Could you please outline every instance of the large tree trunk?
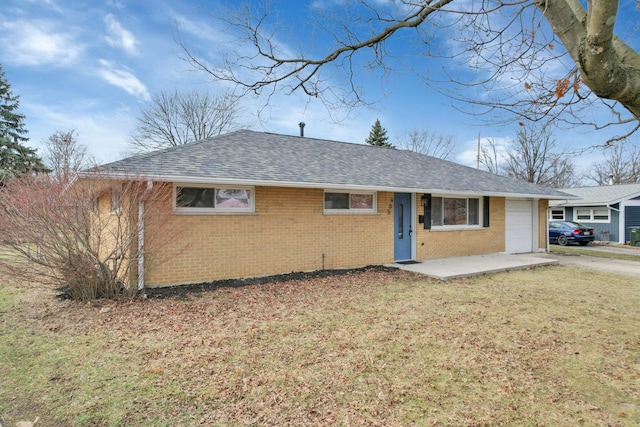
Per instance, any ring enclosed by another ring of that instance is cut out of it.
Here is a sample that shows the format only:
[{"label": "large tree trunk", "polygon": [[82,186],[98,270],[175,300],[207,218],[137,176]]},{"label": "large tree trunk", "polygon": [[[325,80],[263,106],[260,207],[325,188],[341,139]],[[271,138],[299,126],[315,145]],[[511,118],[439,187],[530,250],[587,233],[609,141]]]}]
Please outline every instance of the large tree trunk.
[{"label": "large tree trunk", "polygon": [[589,0],[587,10],[576,0],[536,0],[535,4],[543,13],[554,32],[559,38],[579,69],[583,83],[599,97],[617,101],[630,111],[636,119],[640,119],[640,55],[619,39],[613,35],[613,31],[618,11],[618,0]]}]

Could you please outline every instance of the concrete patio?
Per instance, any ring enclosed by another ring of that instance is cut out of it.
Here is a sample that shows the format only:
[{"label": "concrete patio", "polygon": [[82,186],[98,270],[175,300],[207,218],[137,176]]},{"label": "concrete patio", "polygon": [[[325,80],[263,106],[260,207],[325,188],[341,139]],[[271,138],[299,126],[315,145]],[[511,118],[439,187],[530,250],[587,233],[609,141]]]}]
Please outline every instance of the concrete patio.
[{"label": "concrete patio", "polygon": [[394,263],[393,266],[403,270],[410,271],[443,280],[448,280],[457,278],[466,277],[512,270],[517,270],[550,265],[559,265],[558,259],[537,256],[536,254],[515,254],[493,253],[495,254],[475,255],[460,257],[436,259],[421,261],[417,263],[408,264]]}]

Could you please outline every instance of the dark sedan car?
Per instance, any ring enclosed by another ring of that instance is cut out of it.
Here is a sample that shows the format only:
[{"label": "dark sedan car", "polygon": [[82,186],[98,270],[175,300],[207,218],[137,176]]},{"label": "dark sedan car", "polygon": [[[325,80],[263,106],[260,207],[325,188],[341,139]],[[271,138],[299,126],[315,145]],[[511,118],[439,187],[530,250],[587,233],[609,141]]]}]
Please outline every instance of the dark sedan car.
[{"label": "dark sedan car", "polygon": [[576,222],[568,221],[553,221],[549,223],[549,243],[557,243],[558,245],[565,246],[571,243],[577,243],[584,246],[594,241],[594,230]]}]

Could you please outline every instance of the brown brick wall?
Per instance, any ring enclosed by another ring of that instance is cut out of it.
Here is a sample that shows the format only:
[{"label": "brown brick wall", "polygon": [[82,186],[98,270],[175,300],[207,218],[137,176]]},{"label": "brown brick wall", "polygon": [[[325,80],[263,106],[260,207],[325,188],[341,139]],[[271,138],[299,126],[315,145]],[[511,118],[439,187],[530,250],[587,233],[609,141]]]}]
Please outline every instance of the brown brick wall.
[{"label": "brown brick wall", "polygon": [[[455,230],[441,230],[435,229],[425,230],[422,224],[417,224],[416,249],[418,259],[429,259],[501,252],[505,251],[505,199],[500,197],[490,197],[490,227],[475,228]],[[417,194],[418,214],[422,214],[422,207],[419,202],[422,194]]]},{"label": "brown brick wall", "polygon": [[[255,213],[247,214],[186,215],[177,214],[170,220],[168,232],[179,236],[156,257],[157,262],[147,268],[145,280],[148,287],[187,283],[195,283],[222,279],[263,276],[298,271],[345,268],[393,262],[393,193],[377,193],[377,214],[324,214],[323,209],[323,190],[273,187],[255,187]],[[428,259],[500,252],[505,251],[505,199],[501,197],[490,197],[490,227],[442,231],[438,230],[424,230],[421,224],[416,224],[416,259]],[[540,230],[540,248],[546,247],[545,217],[547,204],[545,199],[539,204]],[[423,213],[417,196],[416,216]],[[147,228],[146,233],[158,232]]]},{"label": "brown brick wall", "polygon": [[176,215],[168,226],[178,233],[179,238],[159,256],[160,262],[148,269],[145,279],[148,286],[158,286],[183,283],[194,283],[220,279],[261,276],[291,272],[354,267],[393,262],[393,212],[387,209],[392,197],[392,193],[378,193],[378,214],[323,214],[324,191],[320,189],[305,189],[270,187],[255,187],[255,213],[228,215]]}]

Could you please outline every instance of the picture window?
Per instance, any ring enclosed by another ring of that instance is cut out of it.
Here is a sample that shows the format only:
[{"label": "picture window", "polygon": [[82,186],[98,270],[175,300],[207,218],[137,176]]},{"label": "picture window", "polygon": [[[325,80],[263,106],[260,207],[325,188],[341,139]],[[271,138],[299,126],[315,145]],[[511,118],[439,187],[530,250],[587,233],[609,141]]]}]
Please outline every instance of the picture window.
[{"label": "picture window", "polygon": [[376,212],[376,202],[375,193],[325,192],[324,195],[324,207],[325,211],[332,212]]},{"label": "picture window", "polygon": [[175,206],[177,210],[184,212],[200,212],[205,213],[209,212],[213,213],[218,212],[254,212],[253,188],[240,187],[207,187],[185,186],[175,186]]},{"label": "picture window", "polygon": [[480,198],[464,198],[442,197],[432,197],[432,207],[431,212],[432,226],[459,226],[480,225]]}]

